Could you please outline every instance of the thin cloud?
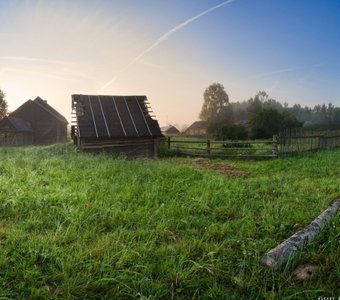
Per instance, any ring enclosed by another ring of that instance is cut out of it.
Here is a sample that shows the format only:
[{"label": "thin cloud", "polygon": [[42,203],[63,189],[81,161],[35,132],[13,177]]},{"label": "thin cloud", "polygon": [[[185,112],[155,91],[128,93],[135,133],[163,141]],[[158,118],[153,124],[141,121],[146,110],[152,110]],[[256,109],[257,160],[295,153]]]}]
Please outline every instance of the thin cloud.
[{"label": "thin cloud", "polygon": [[0,32],[0,36],[3,37],[8,37],[17,36],[14,34],[10,33],[6,33]]},{"label": "thin cloud", "polygon": [[[51,64],[60,66],[60,69],[56,68],[52,71],[57,74],[54,75],[50,73],[48,74],[44,72],[35,72],[35,75],[38,75],[46,77],[50,77],[51,79],[55,79],[67,81],[85,79],[96,83],[97,85],[100,84],[95,76],[89,76],[90,72],[82,71],[77,64],[72,62],[59,60],[43,59],[38,58],[22,57],[16,57],[4,56],[0,58],[0,60],[30,62],[43,64]],[[6,68],[8,69],[0,69],[0,75],[2,75],[6,72],[10,71],[14,71],[18,73],[31,72],[32,75],[35,71],[22,69]],[[63,75],[58,73],[58,71],[62,70]]]},{"label": "thin cloud", "polygon": [[275,70],[268,72],[255,75],[251,77],[256,79],[259,78],[263,78],[274,75],[292,72],[299,71],[301,71],[305,69],[309,69],[309,73],[308,74],[312,72],[317,68],[325,67],[323,63],[317,63],[307,67],[294,67],[282,69]]},{"label": "thin cloud", "polygon": [[10,60],[15,61],[34,62],[51,64],[63,65],[67,66],[74,65],[76,64],[71,62],[66,61],[49,59],[36,58],[26,57],[22,57],[6,56],[2,56],[4,57],[0,57],[0,60]]},{"label": "thin cloud", "polygon": [[9,68],[4,70],[6,71],[4,72],[10,73],[14,73],[24,75],[26,74],[31,75],[38,77],[50,78],[51,79],[63,81],[71,81],[68,77],[64,76],[60,76],[49,73],[36,71],[30,70],[19,69],[13,68]]},{"label": "thin cloud", "polygon": [[269,72],[256,75],[253,77],[251,78],[262,78],[267,77],[273,75],[286,73],[291,72],[293,72],[299,69],[297,68],[288,68],[284,69],[276,70]]},{"label": "thin cloud", "polygon": [[200,18],[222,7],[235,1],[236,0],[227,0],[202,12],[197,15],[196,15],[177,25],[164,34],[154,43],[148,48],[146,49],[137,56],[130,61],[127,65],[120,70],[116,76],[115,76],[105,84],[98,90],[98,94],[99,93],[112,84],[118,77],[118,76],[132,65],[137,62],[147,54],[164,42],[170,38],[171,36],[177,32],[190,24]]}]

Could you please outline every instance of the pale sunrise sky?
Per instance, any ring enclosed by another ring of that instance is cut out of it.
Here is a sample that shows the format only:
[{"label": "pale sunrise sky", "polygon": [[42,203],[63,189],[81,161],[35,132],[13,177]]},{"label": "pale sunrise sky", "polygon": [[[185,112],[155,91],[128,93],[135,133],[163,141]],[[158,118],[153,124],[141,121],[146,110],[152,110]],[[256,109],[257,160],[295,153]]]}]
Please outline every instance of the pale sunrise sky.
[{"label": "pale sunrise sky", "polygon": [[265,90],[270,96],[278,101],[312,106],[330,102],[340,107],[340,0],[236,0],[232,1],[208,0],[57,0],[0,0],[0,89],[4,90],[11,112],[29,99],[40,96],[70,120],[71,94],[146,95],[161,126],[170,124],[188,125],[197,120],[203,101],[203,91],[213,82],[223,83],[231,102],[247,100],[261,90]]}]

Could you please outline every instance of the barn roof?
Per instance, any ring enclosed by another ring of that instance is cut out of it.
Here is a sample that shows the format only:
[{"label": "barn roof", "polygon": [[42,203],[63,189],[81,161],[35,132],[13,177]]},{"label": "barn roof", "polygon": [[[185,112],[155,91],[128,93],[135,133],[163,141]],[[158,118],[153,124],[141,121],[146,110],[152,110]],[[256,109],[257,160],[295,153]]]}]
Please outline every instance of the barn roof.
[{"label": "barn roof", "polygon": [[15,128],[19,131],[25,131],[29,132],[33,131],[33,130],[30,123],[20,118],[12,117],[8,117],[8,118]]},{"label": "barn roof", "polygon": [[15,130],[19,132],[31,132],[33,131],[30,123],[20,118],[8,116],[5,116],[0,122],[0,127],[6,128],[6,123],[9,124],[11,124],[14,129]]},{"label": "barn roof", "polygon": [[69,124],[68,123],[65,117],[61,115],[61,114],[48,104],[46,100],[41,99],[41,98],[37,96],[35,100],[31,100],[31,99],[27,101],[10,114],[11,117],[18,116],[22,116],[22,112],[26,112],[31,111],[32,108],[37,107],[41,108],[41,109],[60,122],[67,124]]},{"label": "barn roof", "polygon": [[57,111],[47,103],[47,101],[42,99],[38,96],[35,100],[33,100],[34,103],[39,106],[46,111],[51,115],[53,116],[60,121],[67,124],[68,123],[65,117],[63,116]]},{"label": "barn roof", "polygon": [[83,95],[77,94],[72,96],[72,109],[76,116],[78,137],[114,137],[118,138],[125,137],[158,137],[162,136],[157,120],[153,119],[150,114],[150,108],[146,96],[123,96]]}]

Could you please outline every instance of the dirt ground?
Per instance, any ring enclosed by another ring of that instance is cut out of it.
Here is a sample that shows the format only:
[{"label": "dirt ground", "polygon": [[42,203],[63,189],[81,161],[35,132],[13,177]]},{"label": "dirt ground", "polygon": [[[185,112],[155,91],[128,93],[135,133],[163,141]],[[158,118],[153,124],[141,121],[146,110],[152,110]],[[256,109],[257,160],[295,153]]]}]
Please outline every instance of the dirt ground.
[{"label": "dirt ground", "polygon": [[209,169],[217,171],[217,172],[232,178],[239,177],[245,177],[249,175],[249,174],[243,171],[238,170],[234,167],[223,163],[220,163],[203,160],[196,160],[191,163],[191,165],[198,167],[200,169]]}]

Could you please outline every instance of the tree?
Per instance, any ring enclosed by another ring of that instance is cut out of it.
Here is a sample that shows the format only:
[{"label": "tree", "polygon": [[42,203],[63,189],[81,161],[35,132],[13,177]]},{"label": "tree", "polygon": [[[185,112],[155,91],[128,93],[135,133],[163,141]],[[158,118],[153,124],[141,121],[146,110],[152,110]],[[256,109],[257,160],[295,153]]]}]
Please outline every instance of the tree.
[{"label": "tree", "polygon": [[254,98],[250,98],[247,102],[247,112],[252,115],[255,114],[259,113],[262,109],[275,109],[279,111],[283,111],[283,107],[282,104],[274,99],[270,98],[268,94],[264,91],[259,91],[255,96]]},{"label": "tree", "polygon": [[3,91],[1,89],[0,92],[0,119],[1,119],[7,115],[8,111],[8,107],[7,103],[5,99],[5,95]]},{"label": "tree", "polygon": [[259,91],[255,96],[255,100],[259,101],[259,102],[263,103],[269,100],[269,95],[264,91]]},{"label": "tree", "polygon": [[340,108],[338,107],[333,107],[331,113],[331,120],[332,128],[330,129],[340,129]]},{"label": "tree", "polygon": [[281,114],[283,118],[282,129],[290,129],[302,127],[303,123],[299,122],[295,116],[291,113],[289,111],[285,110],[286,111],[281,112]]},{"label": "tree", "polygon": [[265,108],[255,115],[253,115],[250,121],[252,134],[253,138],[269,138],[283,130],[289,128],[296,128],[301,127],[301,123],[297,121],[293,115],[287,111],[282,112],[282,113],[275,109],[271,108]]},{"label": "tree", "polygon": [[261,111],[251,117],[250,121],[252,134],[253,138],[269,138],[273,136],[273,134],[278,134],[282,127],[283,119],[282,115],[276,110],[272,109],[262,109]]},{"label": "tree", "polygon": [[244,140],[248,138],[248,132],[246,128],[241,125],[229,124],[225,123],[227,124],[222,124],[215,132],[214,137],[219,140]]},{"label": "tree", "polygon": [[262,92],[259,92],[254,98],[250,98],[247,102],[247,110],[248,114],[252,114],[251,115],[259,113],[262,109],[263,108],[262,105],[263,104],[261,100],[263,100],[263,96]]},{"label": "tree", "polygon": [[219,115],[223,114],[229,103],[229,98],[227,94],[224,89],[224,85],[217,83],[212,83],[204,92],[204,101],[200,115],[200,119],[208,121],[215,119],[219,117]]}]

